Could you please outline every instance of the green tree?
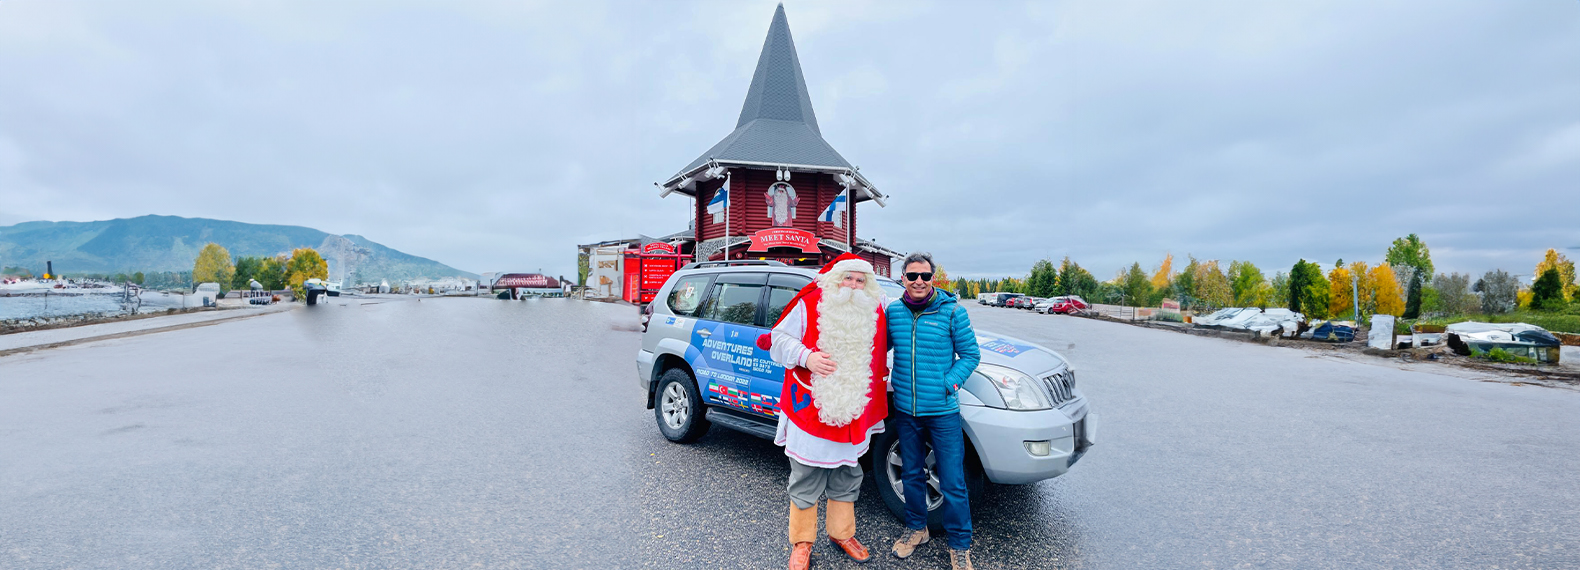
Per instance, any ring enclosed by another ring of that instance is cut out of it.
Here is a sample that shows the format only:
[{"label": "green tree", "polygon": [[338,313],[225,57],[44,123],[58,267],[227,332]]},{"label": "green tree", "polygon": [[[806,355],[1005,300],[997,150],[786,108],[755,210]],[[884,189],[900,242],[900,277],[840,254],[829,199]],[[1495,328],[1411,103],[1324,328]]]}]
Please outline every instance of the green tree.
[{"label": "green tree", "polygon": [[1149,276],[1136,261],[1127,271],[1123,272],[1116,278],[1115,283],[1120,288],[1124,303],[1133,306],[1140,306],[1145,304],[1149,301],[1152,294],[1152,288]]},{"label": "green tree", "polygon": [[263,262],[263,258],[250,256],[236,258],[235,267],[235,273],[231,283],[233,289],[243,290],[250,288],[250,281],[256,278]]},{"label": "green tree", "polygon": [[1385,259],[1387,265],[1407,265],[1415,268],[1417,272],[1425,275],[1428,281],[1433,273],[1433,264],[1431,260],[1429,248],[1416,234],[1412,233],[1405,237],[1396,239],[1388,250]]},{"label": "green tree", "polygon": [[1100,287],[1099,283],[1091,273],[1065,256],[1060,266],[1057,291],[1059,295],[1075,295],[1092,302],[1107,302],[1099,297]]},{"label": "green tree", "polygon": [[287,288],[287,274],[286,270],[287,258],[283,255],[278,256],[265,258],[261,262],[255,277],[266,290],[277,291]]},{"label": "green tree", "polygon": [[197,283],[217,283],[221,288],[221,296],[230,289],[231,281],[236,269],[231,264],[229,252],[224,247],[212,242],[205,245],[200,251],[195,261],[193,272],[193,280]]},{"label": "green tree", "polygon": [[141,285],[144,283],[145,277],[144,273],[139,271],[134,273],[131,277],[131,281],[136,284]]},{"label": "green tree", "polygon": [[1282,307],[1289,307],[1289,279],[1286,273],[1278,271],[1272,279],[1269,284],[1268,302],[1269,306]]},{"label": "green tree", "polygon": [[1258,306],[1257,298],[1261,288],[1265,283],[1265,277],[1258,267],[1249,261],[1231,261],[1228,276],[1236,305],[1241,307]]},{"label": "green tree", "polygon": [[1181,303],[1181,309],[1193,309],[1199,306],[1198,296],[1195,278],[1200,264],[1193,256],[1189,256],[1187,266],[1172,280],[1170,294]]},{"label": "green tree", "polygon": [[587,278],[590,272],[590,261],[588,251],[582,250],[577,256],[578,272],[577,283],[578,287],[585,287]]},{"label": "green tree", "polygon": [[328,275],[327,261],[313,248],[296,248],[286,263],[285,270],[287,283],[294,293],[297,299],[305,299],[305,294],[304,282],[308,279],[325,279]]},{"label": "green tree", "polygon": [[1212,310],[1229,306],[1234,302],[1233,292],[1229,279],[1219,266],[1217,260],[1209,260],[1196,263],[1194,281],[1197,294],[1197,301],[1202,309]]},{"label": "green tree", "polygon": [[1550,248],[1545,252],[1543,260],[1536,266],[1534,274],[1538,276],[1542,275],[1549,269],[1557,269],[1561,293],[1564,298],[1572,301],[1580,297],[1580,289],[1576,283],[1576,270],[1574,262],[1555,250]]},{"label": "green tree", "polygon": [[1418,319],[1422,311],[1423,300],[1423,273],[1419,271],[1413,272],[1408,285],[1403,319]]},{"label": "green tree", "polygon": [[1036,261],[1031,270],[1027,282],[1030,296],[1038,297],[1050,297],[1057,294],[1058,280],[1058,270],[1048,259]]},{"label": "green tree", "polygon": [[1319,264],[1300,259],[1292,268],[1288,282],[1289,292],[1289,309],[1302,313],[1312,319],[1323,319],[1328,317],[1329,289],[1329,282],[1323,275]]},{"label": "green tree", "polygon": [[1565,302],[1563,288],[1559,270],[1555,268],[1548,268],[1536,279],[1532,286],[1532,307],[1539,310],[1558,310],[1564,308]]}]

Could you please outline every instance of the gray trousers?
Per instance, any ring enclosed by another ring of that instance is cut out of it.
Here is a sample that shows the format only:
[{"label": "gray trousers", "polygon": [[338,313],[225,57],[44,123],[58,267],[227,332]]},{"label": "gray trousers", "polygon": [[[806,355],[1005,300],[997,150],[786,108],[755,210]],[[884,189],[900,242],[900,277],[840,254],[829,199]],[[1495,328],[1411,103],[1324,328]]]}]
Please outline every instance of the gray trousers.
[{"label": "gray trousers", "polygon": [[858,498],[864,470],[858,465],[853,465],[825,468],[805,465],[792,458],[788,460],[791,468],[787,490],[791,500],[799,509],[813,508],[821,496],[825,496],[830,500],[848,502],[855,502]]}]

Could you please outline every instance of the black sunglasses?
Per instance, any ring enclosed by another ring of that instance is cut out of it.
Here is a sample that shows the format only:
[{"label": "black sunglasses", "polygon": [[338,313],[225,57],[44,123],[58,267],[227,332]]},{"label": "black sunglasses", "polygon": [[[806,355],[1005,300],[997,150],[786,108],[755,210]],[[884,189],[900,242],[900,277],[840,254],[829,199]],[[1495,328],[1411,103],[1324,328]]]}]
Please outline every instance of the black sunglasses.
[{"label": "black sunglasses", "polygon": [[931,281],[933,277],[933,272],[906,272],[904,275],[905,279],[909,281],[915,281],[919,279],[923,281]]}]

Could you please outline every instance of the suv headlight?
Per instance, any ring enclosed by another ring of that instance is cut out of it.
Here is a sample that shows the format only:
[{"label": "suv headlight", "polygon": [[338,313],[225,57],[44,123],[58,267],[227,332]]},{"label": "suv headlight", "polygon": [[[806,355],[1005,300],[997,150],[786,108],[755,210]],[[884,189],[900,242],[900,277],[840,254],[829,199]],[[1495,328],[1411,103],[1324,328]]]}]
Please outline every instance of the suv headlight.
[{"label": "suv headlight", "polygon": [[1032,377],[1008,367],[982,363],[975,372],[985,377],[998,391],[1008,409],[1029,411],[1050,409],[1052,407],[1045,392]]}]

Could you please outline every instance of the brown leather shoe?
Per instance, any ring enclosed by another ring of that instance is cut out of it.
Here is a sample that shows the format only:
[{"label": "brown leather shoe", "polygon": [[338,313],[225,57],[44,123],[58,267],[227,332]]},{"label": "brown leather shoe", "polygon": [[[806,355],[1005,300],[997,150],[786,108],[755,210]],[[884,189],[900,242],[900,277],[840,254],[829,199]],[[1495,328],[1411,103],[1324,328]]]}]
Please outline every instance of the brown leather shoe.
[{"label": "brown leather shoe", "polygon": [[813,546],[813,542],[798,542],[793,545],[789,561],[789,570],[808,570],[810,566],[810,559]]},{"label": "brown leather shoe", "polygon": [[894,544],[891,551],[892,555],[897,558],[904,559],[910,556],[917,547],[927,543],[930,539],[929,530],[925,528],[920,530],[911,530],[907,529],[902,535]]},{"label": "brown leather shoe", "polygon": [[830,541],[844,551],[850,558],[859,563],[865,563],[869,561],[870,557],[869,551],[853,537],[846,539],[835,539],[830,536]]}]

